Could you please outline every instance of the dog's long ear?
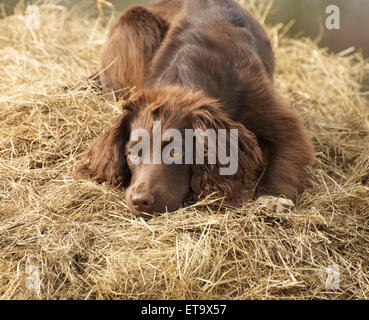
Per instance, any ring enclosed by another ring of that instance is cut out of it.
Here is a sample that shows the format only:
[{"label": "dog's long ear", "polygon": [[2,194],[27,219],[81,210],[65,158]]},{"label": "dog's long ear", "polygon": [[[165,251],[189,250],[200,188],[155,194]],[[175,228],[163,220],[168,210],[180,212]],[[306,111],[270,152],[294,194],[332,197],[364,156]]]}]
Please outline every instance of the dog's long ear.
[{"label": "dog's long ear", "polygon": [[127,108],[123,110],[123,114],[116,119],[113,124],[91,147],[81,165],[77,168],[76,173],[83,177],[90,178],[100,183],[102,182],[106,182],[113,185],[121,185],[125,188],[130,184],[131,173],[127,164],[125,153],[125,146],[130,137],[130,123],[133,116],[133,111]]},{"label": "dog's long ear", "polygon": [[[256,182],[256,178],[262,167],[263,163],[262,152],[258,144],[256,137],[241,124],[230,119],[221,110],[219,106],[203,106],[192,112],[191,116],[193,125],[193,129],[199,129],[202,131],[209,129],[214,129],[216,133],[216,164],[209,164],[209,156],[213,151],[209,150],[209,144],[214,145],[214,141],[210,141],[209,138],[204,140],[204,164],[193,164],[193,170],[191,186],[193,192],[194,198],[201,194],[205,196],[216,192],[218,196],[226,196],[226,202],[234,204],[238,204],[242,201],[245,190],[254,188]],[[236,162],[236,170],[228,174],[221,174],[221,168],[227,167],[219,161],[220,153],[225,154],[225,151],[231,162]],[[226,134],[224,139],[220,139],[220,134],[225,132],[220,129],[225,129]],[[230,129],[236,129],[237,134],[233,134],[231,139]],[[231,140],[236,143],[232,150],[232,146]]]}]

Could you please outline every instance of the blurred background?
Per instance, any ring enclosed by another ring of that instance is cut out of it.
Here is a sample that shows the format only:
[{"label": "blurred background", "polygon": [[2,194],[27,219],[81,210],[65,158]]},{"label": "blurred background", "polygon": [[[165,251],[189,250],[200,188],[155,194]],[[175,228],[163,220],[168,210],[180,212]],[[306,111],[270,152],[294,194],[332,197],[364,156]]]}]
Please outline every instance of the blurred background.
[{"label": "blurred background", "polygon": [[[364,56],[369,57],[369,0],[274,0],[273,6],[266,23],[274,24],[280,22],[287,23],[294,22],[289,31],[289,35],[294,37],[303,36],[307,36],[315,39],[320,38],[319,45],[323,47],[328,47],[334,52],[338,52],[353,46],[359,51],[363,52]],[[334,29],[330,30],[325,27],[325,22],[330,14],[326,14],[326,8],[330,5],[334,5],[338,7],[340,11],[340,29],[336,30]],[[116,11],[120,12],[132,5],[149,3],[149,0],[112,0],[110,1],[115,7]],[[0,0],[0,15],[5,16],[13,13],[13,8],[20,0]],[[81,2],[77,0],[61,1],[55,0],[50,2],[68,4],[73,4]],[[87,3],[91,3],[91,7],[96,6],[96,0],[87,0]],[[26,5],[38,2],[23,0],[22,2]]]}]

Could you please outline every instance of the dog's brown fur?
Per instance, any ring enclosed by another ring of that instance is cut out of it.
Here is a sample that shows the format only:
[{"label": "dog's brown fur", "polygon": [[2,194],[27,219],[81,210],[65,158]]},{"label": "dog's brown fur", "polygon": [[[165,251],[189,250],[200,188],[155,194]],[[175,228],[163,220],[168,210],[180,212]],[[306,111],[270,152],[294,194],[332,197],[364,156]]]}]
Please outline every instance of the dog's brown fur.
[{"label": "dog's brown fur", "polygon": [[[124,106],[123,113],[109,130],[96,142],[87,155],[87,161],[78,170],[82,175],[128,188],[126,197],[133,211],[159,212],[168,209],[174,210],[191,195],[208,194],[216,191],[221,195],[227,196],[229,201],[238,202],[242,199],[242,190],[262,172],[256,191],[256,196],[268,195],[285,196],[293,201],[304,186],[304,167],[313,163],[313,147],[303,128],[302,122],[298,116],[276,93],[273,86],[274,58],[270,42],[261,26],[247,11],[231,0],[156,0],[145,7],[137,6],[130,8],[121,16],[113,27],[102,52],[100,81],[104,89],[121,92],[122,88],[133,86],[138,87],[138,97]],[[175,182],[169,176],[175,174],[165,167],[162,175],[153,173],[147,167],[138,175],[138,169],[129,164],[126,147],[131,129],[135,127],[151,129],[153,120],[160,120],[168,127],[181,129],[190,128],[235,128],[239,129],[239,168],[236,175],[229,177],[220,176],[216,169],[218,165],[177,165],[183,179]],[[132,203],[132,195],[143,190],[153,195],[154,204],[135,207]],[[178,196],[168,197],[168,192],[185,184]],[[150,182],[153,178],[156,182],[156,189]]]}]

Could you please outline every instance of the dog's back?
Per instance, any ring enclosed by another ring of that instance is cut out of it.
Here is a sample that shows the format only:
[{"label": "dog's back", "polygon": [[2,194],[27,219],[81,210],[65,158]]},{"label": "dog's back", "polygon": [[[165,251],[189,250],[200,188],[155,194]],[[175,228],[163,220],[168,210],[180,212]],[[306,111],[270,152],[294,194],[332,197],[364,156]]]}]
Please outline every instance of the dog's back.
[{"label": "dog's back", "polygon": [[[138,6],[128,9],[120,18],[112,29],[108,40],[104,47],[101,60],[102,80],[106,87],[117,91],[126,86],[134,86],[138,87],[171,84],[185,85],[195,89],[202,89],[211,96],[230,102],[221,93],[237,87],[236,79],[243,76],[239,74],[247,61],[256,57],[272,80],[274,69],[274,59],[271,44],[264,30],[254,18],[243,8],[233,0],[161,0],[153,1],[144,7]],[[209,79],[200,79],[208,74]],[[208,68],[201,65],[209,63]],[[214,81],[213,76],[219,80]],[[174,65],[178,66],[176,71]]]},{"label": "dog's back", "polygon": [[233,0],[153,0],[146,7],[152,12],[165,20],[174,28],[184,18],[190,20],[193,25],[201,26],[206,21],[221,21],[229,23],[235,26],[247,29],[252,35],[255,43],[253,44],[270,74],[273,74],[274,68],[274,58],[270,42],[264,30],[257,21],[248,11]]}]

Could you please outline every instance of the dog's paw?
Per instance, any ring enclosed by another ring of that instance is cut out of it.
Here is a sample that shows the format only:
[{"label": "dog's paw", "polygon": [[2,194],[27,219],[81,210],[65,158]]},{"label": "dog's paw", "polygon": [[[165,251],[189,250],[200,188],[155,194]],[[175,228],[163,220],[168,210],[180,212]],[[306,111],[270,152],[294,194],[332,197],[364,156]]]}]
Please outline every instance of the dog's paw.
[{"label": "dog's paw", "polygon": [[292,200],[284,198],[272,196],[260,196],[256,201],[256,202],[261,204],[272,209],[274,213],[281,213],[292,210],[295,206]]}]

